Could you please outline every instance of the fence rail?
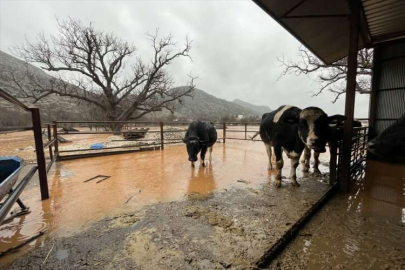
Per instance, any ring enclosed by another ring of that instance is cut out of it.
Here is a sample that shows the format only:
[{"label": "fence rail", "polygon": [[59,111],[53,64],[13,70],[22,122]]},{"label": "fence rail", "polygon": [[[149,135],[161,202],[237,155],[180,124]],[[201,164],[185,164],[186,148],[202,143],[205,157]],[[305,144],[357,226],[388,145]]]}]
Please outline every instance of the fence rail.
[{"label": "fence rail", "polygon": [[30,108],[20,101],[1,88],[0,89],[0,97],[13,104],[18,106],[22,109],[26,111],[31,113],[32,127],[17,127],[13,129],[9,129],[5,132],[9,133],[12,132],[17,132],[27,130],[33,130],[34,136],[35,146],[35,150],[37,162],[37,169],[39,177],[41,197],[42,201],[49,198],[49,193],[47,177],[47,172],[52,165],[46,165],[42,135],[42,127],[40,115],[40,110],[34,107]]},{"label": "fence rail", "polygon": [[[369,128],[367,127],[360,127],[358,128],[353,128],[353,132],[351,140],[351,147],[349,150],[351,154],[350,169],[350,176],[349,183],[351,184],[360,179],[364,176],[365,172],[367,149],[366,149],[368,140]],[[330,162],[330,184],[332,185],[339,181],[340,181],[341,174],[342,154],[345,149],[343,149],[343,128],[333,128],[332,131],[332,136],[330,146],[330,153],[331,157]]]},{"label": "fence rail", "polygon": [[[123,153],[127,150],[129,152],[133,152],[137,148],[148,147],[153,150],[160,149],[164,149],[165,145],[170,145],[182,143],[182,137],[181,133],[185,134],[187,129],[183,127],[192,123],[191,121],[185,122],[167,122],[145,121],[53,121],[53,140],[49,139],[49,142],[45,146],[50,148],[51,155],[59,159],[65,159],[68,155],[72,158],[76,157],[78,158],[95,156],[114,154],[118,152]],[[81,148],[73,149],[59,149],[57,138],[61,136],[68,136],[74,140],[74,135],[130,135],[129,138],[113,139],[110,141],[119,143],[128,141],[129,145],[116,145],[105,147],[98,149]],[[218,139],[224,143],[226,139],[233,140],[252,140],[248,134],[252,134],[258,131],[259,122],[213,122],[218,132]],[[157,135],[152,138],[131,138],[131,135],[135,136],[141,134]],[[227,131],[234,134],[238,134],[238,136],[227,137]],[[140,127],[148,127],[148,131],[142,130],[135,130]],[[77,128],[83,130],[75,131],[69,131],[69,128]],[[62,127],[67,130],[62,133],[57,130]],[[119,130],[111,129],[119,124]],[[54,145],[54,151],[51,150]],[[256,139],[253,141],[260,141]],[[100,128],[105,130],[99,130]]]}]

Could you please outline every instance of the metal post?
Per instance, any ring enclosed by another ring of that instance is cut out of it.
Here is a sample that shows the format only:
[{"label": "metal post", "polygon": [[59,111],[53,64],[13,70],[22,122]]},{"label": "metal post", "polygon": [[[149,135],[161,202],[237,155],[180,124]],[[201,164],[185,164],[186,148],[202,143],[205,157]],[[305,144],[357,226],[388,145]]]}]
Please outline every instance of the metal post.
[{"label": "metal post", "polygon": [[52,124],[53,130],[53,136],[55,140],[55,143],[54,145],[56,158],[57,161],[59,156],[58,143],[58,137],[57,124],[55,121],[53,125]]},{"label": "metal post", "polygon": [[245,141],[247,138],[247,123],[245,123]]},{"label": "metal post", "polygon": [[164,133],[163,126],[163,122],[160,122],[160,126],[161,140],[161,150],[164,150]]},{"label": "metal post", "polygon": [[[49,123],[47,126],[48,138],[49,143],[52,139],[51,132],[51,127]],[[52,146],[50,143],[49,147],[49,151],[50,159],[53,160]]]},{"label": "metal post", "polygon": [[38,108],[31,108],[32,119],[34,135],[36,152],[38,171],[40,185],[41,197],[42,200],[45,200],[49,198],[49,192],[48,187],[46,167],[45,160],[43,143],[42,136],[42,129],[41,125],[40,112]]},{"label": "metal post", "polygon": [[357,71],[357,55],[358,51],[359,29],[360,5],[359,0],[354,1],[350,1],[351,5],[350,24],[349,49],[348,58],[347,85],[346,90],[345,111],[345,115],[347,118],[344,124],[344,129],[342,159],[342,170],[340,179],[340,190],[344,192],[349,192],[350,172],[351,151],[352,143],[352,131],[354,114],[355,100],[356,77]]},{"label": "metal post", "polygon": [[223,143],[227,142],[226,141],[226,124],[224,121],[223,126]]},{"label": "metal post", "polygon": [[337,130],[333,129],[332,128],[331,135],[331,140],[329,141],[330,159],[330,175],[329,184],[332,185],[335,183],[337,174],[337,138],[336,134]]},{"label": "metal post", "polygon": [[380,48],[377,46],[378,47],[374,48],[373,61],[372,78],[371,91],[369,107],[369,129],[368,139],[371,140],[376,134],[374,129],[375,127],[376,109],[377,91],[379,82],[380,74]]}]

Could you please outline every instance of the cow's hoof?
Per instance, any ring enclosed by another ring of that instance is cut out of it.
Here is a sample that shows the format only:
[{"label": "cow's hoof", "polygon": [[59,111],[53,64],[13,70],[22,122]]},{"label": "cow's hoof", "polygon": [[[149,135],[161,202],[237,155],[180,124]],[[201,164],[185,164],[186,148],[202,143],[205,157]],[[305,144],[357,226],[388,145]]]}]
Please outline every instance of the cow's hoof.
[{"label": "cow's hoof", "polygon": [[300,187],[300,184],[298,182],[294,181],[292,183],[293,188],[294,187]]},{"label": "cow's hoof", "polygon": [[281,186],[281,181],[280,180],[276,180],[275,183],[275,187],[280,188]]}]

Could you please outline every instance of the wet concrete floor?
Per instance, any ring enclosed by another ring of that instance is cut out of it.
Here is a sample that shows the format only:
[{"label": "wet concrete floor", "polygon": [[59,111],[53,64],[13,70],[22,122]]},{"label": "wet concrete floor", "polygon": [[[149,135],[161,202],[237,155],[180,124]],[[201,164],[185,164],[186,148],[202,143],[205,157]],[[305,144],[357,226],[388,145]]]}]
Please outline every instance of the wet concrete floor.
[{"label": "wet concrete floor", "polygon": [[[212,234],[212,226],[218,226],[223,230],[234,227],[233,231],[246,230],[246,234],[240,234],[237,239],[225,243],[237,245],[243,237],[253,237],[257,232],[250,234],[247,225],[251,221],[266,223],[267,214],[277,217],[280,228],[272,230],[271,224],[265,224],[257,230],[267,231],[258,240],[260,248],[255,249],[254,256],[243,255],[238,258],[254,260],[267,247],[313,203],[321,196],[328,186],[319,182],[309,175],[303,175],[299,166],[298,177],[302,187],[298,189],[292,188],[288,180],[284,180],[282,190],[273,188],[274,172],[267,172],[267,158],[263,144],[259,142],[227,141],[226,145],[215,144],[212,163],[205,167],[197,165],[194,169],[190,167],[184,146],[174,146],[161,151],[144,152],[58,162],[49,173],[50,199],[40,202],[38,186],[31,187],[23,195],[23,201],[31,207],[32,213],[24,217],[16,218],[11,222],[0,227],[1,251],[15,245],[39,231],[46,230],[46,235],[23,248],[20,252],[8,255],[0,261],[0,265],[5,266],[34,247],[49,248],[49,244],[56,239],[76,239],[79,245],[97,235],[94,231],[95,226],[102,226],[98,229],[112,231],[110,221],[122,223],[128,226],[139,221],[138,233],[140,238],[149,237],[150,230],[162,229],[163,233],[169,225],[179,226],[174,217],[185,219],[184,224],[191,223],[195,218],[202,222],[191,225],[197,231],[206,229]],[[105,236],[108,241],[113,241],[116,232],[117,244],[128,243],[127,235],[132,228],[125,228]],[[97,175],[108,175],[112,177],[99,183],[97,179],[84,183],[84,181]],[[171,213],[167,220],[151,225],[166,213]],[[58,261],[67,254],[56,249],[55,258]],[[284,176],[289,176],[289,162],[285,162],[283,172]],[[320,167],[321,171],[327,171],[326,154]],[[210,258],[206,264],[211,265],[219,263],[214,257],[206,255]],[[104,252],[116,254],[122,252],[106,247]],[[141,265],[149,260],[143,261],[138,258],[129,260]],[[34,257],[23,257],[28,261],[33,260]],[[273,207],[283,201],[283,206]],[[75,257],[69,256],[69,260],[75,261]],[[248,207],[258,206],[254,211]],[[235,227],[237,223],[236,218],[242,223]],[[61,242],[56,242],[63,251]],[[125,230],[125,236],[118,237]],[[34,252],[43,252],[43,248]],[[159,228],[167,223],[166,228]],[[195,258],[196,262],[204,259]],[[195,236],[201,240],[202,235]],[[300,200],[297,206],[295,200]],[[219,239],[211,235],[212,239]],[[235,204],[229,205],[233,200]],[[252,217],[247,212],[256,216]]]},{"label": "wet concrete floor", "polygon": [[385,163],[370,161],[367,166],[365,179],[355,185],[349,195],[340,194],[327,203],[323,208],[307,225],[300,234],[277,259],[270,265],[269,269],[311,269],[315,270],[322,269],[405,269],[405,165]]}]

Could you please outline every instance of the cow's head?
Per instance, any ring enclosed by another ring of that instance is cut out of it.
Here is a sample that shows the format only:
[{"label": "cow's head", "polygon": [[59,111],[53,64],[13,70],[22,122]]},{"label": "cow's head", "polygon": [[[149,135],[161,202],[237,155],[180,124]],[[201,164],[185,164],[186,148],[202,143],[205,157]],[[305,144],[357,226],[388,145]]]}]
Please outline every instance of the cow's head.
[{"label": "cow's head", "polygon": [[330,136],[330,126],[340,123],[346,119],[346,117],[342,115],[336,115],[328,117],[328,116],[322,109],[315,107],[308,107],[301,111],[301,113],[295,117],[287,117],[283,120],[289,123],[298,123],[298,134],[300,138],[305,144],[309,148],[317,152],[322,153],[326,151],[325,146]]},{"label": "cow's head", "polygon": [[367,147],[370,152],[376,155],[383,157],[405,157],[405,114],[397,122],[390,126],[386,129],[378,136],[369,142]]},{"label": "cow's head", "polygon": [[202,141],[197,137],[189,137],[184,139],[183,140],[183,141],[186,145],[189,158],[189,161],[194,162],[195,162],[199,159],[198,158],[197,156],[201,149],[201,146],[205,143]]}]

